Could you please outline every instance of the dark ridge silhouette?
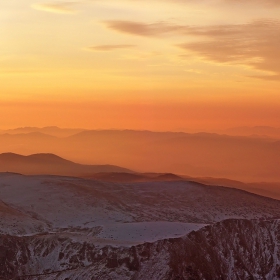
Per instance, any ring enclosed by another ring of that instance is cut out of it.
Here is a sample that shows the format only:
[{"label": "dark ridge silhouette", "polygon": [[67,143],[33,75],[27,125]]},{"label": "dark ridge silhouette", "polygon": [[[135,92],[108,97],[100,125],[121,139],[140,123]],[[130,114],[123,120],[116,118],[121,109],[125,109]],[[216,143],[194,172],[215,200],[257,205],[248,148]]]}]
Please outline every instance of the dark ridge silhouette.
[{"label": "dark ridge silhouette", "polygon": [[113,172],[109,172],[105,173],[97,173],[90,176],[84,177],[87,178],[94,179],[109,182],[141,182],[162,181],[176,181],[185,180],[184,178],[174,174],[170,173],[163,174],[151,173],[152,174],[144,173],[129,173],[117,172],[119,173]]},{"label": "dark ridge silhouette", "polygon": [[0,172],[7,172],[18,173],[28,175],[32,175],[45,174],[50,175],[73,176],[89,176],[92,174],[102,172],[123,172],[129,173],[134,172],[128,169],[112,165],[84,165],[73,162],[62,158],[56,155],[47,153],[43,154],[36,154],[25,156],[13,153],[4,153],[0,155]]},{"label": "dark ridge silhouette", "polygon": [[90,176],[82,176],[88,179],[93,179],[108,182],[142,182],[165,181],[187,181],[206,185],[213,186],[220,186],[238,189],[263,196],[268,197],[275,199],[280,200],[280,182],[260,182],[246,183],[238,181],[225,178],[201,177],[180,176],[172,173],[158,174],[160,173],[141,173],[108,172],[104,173],[97,173]]},{"label": "dark ridge silhouette", "polygon": [[225,178],[200,177],[193,177],[183,176],[183,178],[189,181],[190,180],[200,183],[212,186],[223,186],[248,191],[248,192],[275,199],[280,200],[280,182],[259,182],[245,183],[240,181],[232,180]]},{"label": "dark ridge silhouette", "polygon": [[56,136],[53,136],[45,133],[39,132],[35,131],[37,132],[17,133],[19,134],[5,133],[0,135],[6,137],[7,137],[11,139],[15,139],[19,138],[24,139],[24,138],[28,139],[32,137],[33,138],[52,139],[56,139]]},{"label": "dark ridge silhouette", "polygon": [[183,180],[183,178],[177,175],[170,173],[165,173],[167,174],[162,174],[158,175],[155,179],[161,181],[159,180],[168,181],[174,181]]},{"label": "dark ridge silhouette", "polygon": [[269,137],[280,138],[280,129],[279,127],[261,126],[257,126],[251,127],[246,126],[242,127],[236,127],[223,130],[223,133],[230,135],[250,136],[261,137]]},{"label": "dark ridge silhouette", "polygon": [[85,177],[86,178],[104,181],[109,182],[140,182],[147,181],[149,178],[141,174],[133,173],[115,172],[108,172],[106,173],[97,173],[91,176]]}]

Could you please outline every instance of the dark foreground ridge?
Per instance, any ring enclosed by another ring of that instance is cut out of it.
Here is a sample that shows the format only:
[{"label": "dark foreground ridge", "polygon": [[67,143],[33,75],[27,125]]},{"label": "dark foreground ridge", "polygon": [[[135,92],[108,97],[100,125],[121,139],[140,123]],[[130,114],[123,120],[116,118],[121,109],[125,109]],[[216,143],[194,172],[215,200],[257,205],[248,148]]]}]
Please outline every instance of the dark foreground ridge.
[{"label": "dark foreground ridge", "polygon": [[157,280],[164,279],[168,280],[183,279],[226,279],[230,280],[241,279],[280,279],[280,220],[226,220],[205,227],[198,231],[189,233],[186,237],[161,240],[153,243],[145,243],[140,245],[128,247],[96,246],[91,243],[79,241],[70,237],[66,237],[61,234],[48,234],[20,237],[1,235],[0,240],[0,278],[5,279],[36,279],[40,280],[51,279],[64,280],[69,279],[122,279]]}]

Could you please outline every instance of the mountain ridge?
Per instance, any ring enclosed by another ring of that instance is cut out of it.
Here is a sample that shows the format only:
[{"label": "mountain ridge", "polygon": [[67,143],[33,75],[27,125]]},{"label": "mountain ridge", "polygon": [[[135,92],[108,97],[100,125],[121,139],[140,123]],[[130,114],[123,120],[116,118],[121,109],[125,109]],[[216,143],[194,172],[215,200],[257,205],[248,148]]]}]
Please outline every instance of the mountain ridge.
[{"label": "mountain ridge", "polygon": [[166,239],[127,247],[118,247],[105,245],[101,246],[87,241],[85,242],[74,236],[61,234],[53,235],[46,234],[26,237],[0,236],[0,245],[2,253],[0,257],[1,276],[6,279],[10,277],[29,280],[36,276],[38,280],[57,279],[57,280],[74,279],[80,280],[84,279],[117,280],[168,280],[183,279],[187,280],[218,279],[232,280],[245,279],[260,279],[273,280],[280,279],[280,220],[268,220],[264,221],[239,219],[239,220],[230,219],[210,225],[189,233],[183,237]]},{"label": "mountain ridge", "polygon": [[80,176],[84,174],[84,176],[100,172],[120,172],[133,173],[133,171],[129,169],[120,167],[113,165],[108,164],[104,165],[86,165],[73,162],[65,159],[59,156],[52,153],[43,153],[27,155],[27,156],[14,153],[2,153],[0,156],[0,172],[8,172],[24,174],[29,175],[41,174],[56,175],[66,175]]}]

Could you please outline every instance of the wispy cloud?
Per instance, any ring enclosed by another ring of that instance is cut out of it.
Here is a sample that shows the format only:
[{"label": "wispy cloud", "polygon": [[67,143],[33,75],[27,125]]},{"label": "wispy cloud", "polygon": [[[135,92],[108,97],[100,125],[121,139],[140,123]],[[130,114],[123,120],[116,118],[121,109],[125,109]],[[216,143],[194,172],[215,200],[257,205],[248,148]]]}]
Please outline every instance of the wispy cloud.
[{"label": "wispy cloud", "polygon": [[[280,0],[212,0],[211,3],[214,4],[229,4],[240,5],[249,4],[255,6],[264,6],[271,7],[280,6]],[[190,4],[198,4],[210,2],[209,0],[165,0],[165,2],[175,3],[180,4],[185,4],[183,5]]]},{"label": "wispy cloud", "polygon": [[255,76],[263,79],[280,80],[280,59],[279,55],[280,43],[280,21],[271,21],[257,21],[249,24],[231,25],[226,25],[194,28],[189,34],[206,37],[205,39],[196,42],[179,44],[179,47],[184,50],[195,52],[204,59],[222,63],[230,63],[247,65],[259,70],[271,72],[271,75],[263,76],[265,75]]},{"label": "wispy cloud", "polygon": [[122,44],[117,45],[111,44],[113,45],[99,45],[88,47],[87,50],[94,51],[112,51],[120,49],[125,49],[134,48],[135,46],[136,45]]},{"label": "wispy cloud", "polygon": [[147,24],[139,22],[130,21],[112,20],[110,21],[106,21],[104,22],[107,27],[107,28],[124,33],[132,34],[135,35],[151,37],[155,36],[159,36],[165,34],[169,34],[177,32],[182,32],[187,28],[186,26],[174,25],[163,22]]},{"label": "wispy cloud", "polygon": [[203,59],[216,62],[223,63],[241,64],[249,66],[259,70],[271,72],[271,76],[260,76],[260,78],[275,79],[279,79],[280,71],[280,58],[279,54],[280,44],[280,22],[271,20],[263,20],[246,24],[232,25],[202,26],[188,26],[172,24],[166,22],[152,23],[144,23],[128,21],[109,21],[105,22],[106,26],[110,29],[120,32],[139,36],[152,37],[168,36],[174,34],[181,35],[183,39],[190,36],[199,38],[198,41],[178,44],[177,46],[183,50],[190,52],[195,53]]},{"label": "wispy cloud", "polygon": [[58,2],[54,3],[41,3],[33,4],[32,7],[33,8],[37,10],[45,11],[46,12],[56,13],[71,14],[76,13],[76,10],[72,7],[78,2]]},{"label": "wispy cloud", "polygon": [[274,6],[279,6],[280,4],[280,0],[220,0],[220,2],[230,3],[239,4],[247,4],[245,3],[251,4],[257,6],[255,5],[269,6],[273,7]]}]

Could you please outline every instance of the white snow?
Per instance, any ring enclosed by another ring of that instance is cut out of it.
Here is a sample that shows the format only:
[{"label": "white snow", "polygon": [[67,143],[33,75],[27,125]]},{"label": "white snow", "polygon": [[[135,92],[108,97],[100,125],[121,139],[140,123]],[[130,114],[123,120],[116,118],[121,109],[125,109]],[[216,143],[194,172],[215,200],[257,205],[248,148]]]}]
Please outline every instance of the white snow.
[{"label": "white snow", "polygon": [[[199,228],[201,224],[207,224],[231,218],[254,219],[280,216],[280,201],[262,197],[238,190],[228,188],[207,186],[189,182],[153,182],[118,184],[76,178],[53,176],[24,176],[15,174],[1,173],[0,178],[0,214],[2,229],[13,234],[35,234],[41,231],[57,231],[62,228],[75,229],[89,229],[102,226],[104,230],[95,238],[112,242],[136,242],[152,241],[168,237],[176,237],[187,233],[189,229]],[[25,224],[27,229],[22,230]]]},{"label": "white snow", "polygon": [[98,238],[105,239],[110,243],[110,241],[116,241],[120,244],[138,244],[148,242],[153,242],[161,239],[174,238],[186,235],[188,233],[194,230],[194,232],[207,224],[186,223],[174,222],[140,222],[138,223],[112,223],[103,225],[101,232],[97,236]]}]

